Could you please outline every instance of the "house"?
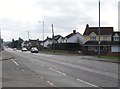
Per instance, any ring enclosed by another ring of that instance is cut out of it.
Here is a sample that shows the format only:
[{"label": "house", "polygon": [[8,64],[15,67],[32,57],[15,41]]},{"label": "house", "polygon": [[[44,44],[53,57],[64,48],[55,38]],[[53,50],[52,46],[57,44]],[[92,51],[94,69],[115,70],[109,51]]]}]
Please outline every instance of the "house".
[{"label": "house", "polygon": [[21,44],[22,49],[23,47],[27,47],[26,48],[30,45],[28,43],[30,42],[28,41],[23,41]]},{"label": "house", "polygon": [[120,32],[113,32],[112,39],[111,43],[110,41],[111,49],[110,53],[107,54],[109,55],[116,56],[120,55]]},{"label": "house", "polygon": [[44,46],[45,48],[49,48],[50,46],[50,44],[51,46],[53,42],[56,43],[62,43],[62,38],[64,38],[60,35],[57,35],[52,38],[47,37],[44,41]]},{"label": "house", "polygon": [[49,45],[51,45],[53,41],[52,42],[52,38],[47,37],[44,41],[44,46],[45,48],[49,48]]},{"label": "house", "polygon": [[37,47],[39,50],[41,46],[40,43],[41,45],[41,41],[38,40],[40,39],[35,40],[29,39],[29,41],[23,41],[21,45],[23,46],[21,47],[26,47],[29,51],[31,48],[32,47]]},{"label": "house", "polygon": [[62,41],[63,37],[61,35],[57,35],[52,38],[54,41],[54,43],[62,43]]},{"label": "house", "polygon": [[[99,27],[89,27],[89,26],[87,23],[85,30],[83,34],[84,38],[84,46],[83,44],[84,48],[84,49],[83,53],[86,54],[93,54],[91,55],[95,54],[94,55],[98,54],[98,49],[100,45],[100,50],[101,54],[105,54],[104,55],[108,52],[110,51],[110,43],[112,39],[113,29],[113,27],[100,27],[100,36],[99,33]],[[100,44],[99,41],[99,36],[100,38]]]},{"label": "house", "polygon": [[77,30],[73,30],[73,33],[71,33],[65,37],[63,42],[66,43],[76,43],[83,44],[84,40],[84,37],[78,32],[75,31]]},{"label": "house", "polygon": [[4,50],[3,43],[3,39],[0,38],[0,53],[2,49],[3,50]]}]

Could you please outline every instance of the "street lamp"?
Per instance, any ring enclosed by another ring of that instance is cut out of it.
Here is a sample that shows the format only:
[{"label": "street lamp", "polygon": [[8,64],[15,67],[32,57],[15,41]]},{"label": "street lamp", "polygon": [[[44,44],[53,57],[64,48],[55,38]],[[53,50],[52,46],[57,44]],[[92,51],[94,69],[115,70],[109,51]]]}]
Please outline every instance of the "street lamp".
[{"label": "street lamp", "polygon": [[98,55],[100,58],[100,52],[101,54],[100,49],[100,43],[101,45],[100,36],[100,0],[99,1],[99,27],[98,31],[99,29],[98,33],[99,37],[98,42],[99,46],[98,51]]},{"label": "street lamp", "polygon": [[42,22],[43,24],[43,49],[44,47],[44,21],[39,21],[37,22]]}]

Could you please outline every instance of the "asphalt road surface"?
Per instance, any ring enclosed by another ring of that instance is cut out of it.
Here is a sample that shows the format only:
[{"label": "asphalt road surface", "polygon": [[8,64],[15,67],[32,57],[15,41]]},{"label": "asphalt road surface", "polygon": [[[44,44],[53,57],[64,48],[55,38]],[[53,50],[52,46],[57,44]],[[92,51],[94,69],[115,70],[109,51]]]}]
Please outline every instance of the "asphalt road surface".
[{"label": "asphalt road surface", "polygon": [[38,53],[23,52],[19,51],[15,51],[8,49],[2,54],[5,55],[7,58],[8,54],[13,56],[12,57],[8,59],[4,60],[2,60],[2,86],[5,87],[96,87],[94,88],[99,89],[102,87],[118,87],[118,64],[116,63],[105,62],[92,60],[88,60],[82,59],[82,56],[62,55],[54,55]]}]

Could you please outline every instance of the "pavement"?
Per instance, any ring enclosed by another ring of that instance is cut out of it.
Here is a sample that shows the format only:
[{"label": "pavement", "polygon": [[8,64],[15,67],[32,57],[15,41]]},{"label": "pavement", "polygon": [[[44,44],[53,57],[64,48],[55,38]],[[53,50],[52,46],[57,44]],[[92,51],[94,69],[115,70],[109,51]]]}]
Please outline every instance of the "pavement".
[{"label": "pavement", "polygon": [[[70,53],[59,54],[55,53],[49,53],[41,52],[39,53],[46,54],[58,55],[62,55],[73,56],[81,56],[82,59],[91,60],[100,61],[107,62],[116,63],[120,63],[120,61],[119,60],[109,59],[102,58],[98,58],[95,56],[83,56],[80,54],[76,54],[72,53],[74,54]],[[0,61],[4,60],[8,60],[14,58],[14,57],[11,53],[4,51],[2,53],[2,58],[1,56]]]},{"label": "pavement", "polygon": [[93,60],[106,62],[116,63],[120,63],[120,61],[119,60],[109,59],[102,58],[98,58],[94,56],[83,56],[82,59]]},{"label": "pavement", "polygon": [[14,57],[11,53],[4,51],[2,51],[2,54],[0,51],[1,56],[0,54],[1,58],[0,56],[0,61],[4,60],[8,60],[14,58]]},{"label": "pavement", "polygon": [[116,63],[120,63],[120,61],[119,60],[109,59],[105,58],[107,59],[103,58],[98,58],[95,56],[89,56],[85,55],[83,56],[82,54],[72,53],[73,52],[67,53],[62,54],[64,53],[57,53],[43,52],[42,51],[39,53],[48,54],[57,55],[61,55],[74,56],[81,56],[83,58],[81,59],[92,60],[100,61],[107,62]]}]

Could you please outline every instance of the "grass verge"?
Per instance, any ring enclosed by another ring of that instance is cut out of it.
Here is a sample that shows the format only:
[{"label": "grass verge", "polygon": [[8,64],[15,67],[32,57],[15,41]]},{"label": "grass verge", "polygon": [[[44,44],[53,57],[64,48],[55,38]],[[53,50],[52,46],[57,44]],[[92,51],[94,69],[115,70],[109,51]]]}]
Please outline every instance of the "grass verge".
[{"label": "grass verge", "polygon": [[120,60],[120,56],[100,56],[100,58],[109,59],[116,60]]}]

